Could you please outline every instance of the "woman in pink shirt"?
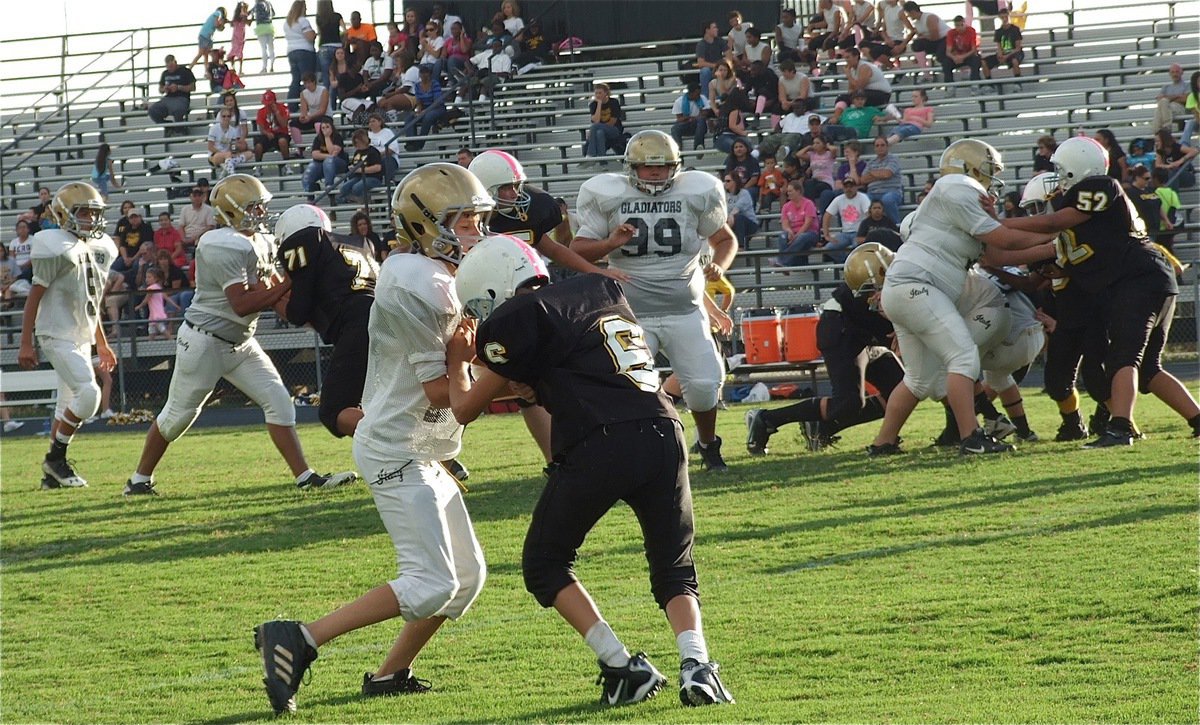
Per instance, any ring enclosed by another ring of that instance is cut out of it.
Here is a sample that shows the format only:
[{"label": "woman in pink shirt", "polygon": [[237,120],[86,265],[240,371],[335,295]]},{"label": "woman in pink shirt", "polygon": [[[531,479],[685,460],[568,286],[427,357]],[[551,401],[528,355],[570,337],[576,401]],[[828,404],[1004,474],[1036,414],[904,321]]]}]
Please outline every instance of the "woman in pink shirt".
[{"label": "woman in pink shirt", "polygon": [[887,139],[889,146],[894,145],[905,139],[919,134],[926,130],[933,124],[935,115],[934,108],[927,105],[927,92],[922,89],[915,89],[912,93],[912,101],[913,105],[905,110],[899,119],[901,122]]},{"label": "woman in pink shirt", "polygon": [[781,209],[781,223],[783,230],[778,239],[779,255],[771,261],[773,265],[786,267],[799,265],[806,261],[805,252],[812,248],[819,238],[817,211],[812,200],[804,196],[802,180],[794,180],[788,184],[787,191],[788,200]]}]

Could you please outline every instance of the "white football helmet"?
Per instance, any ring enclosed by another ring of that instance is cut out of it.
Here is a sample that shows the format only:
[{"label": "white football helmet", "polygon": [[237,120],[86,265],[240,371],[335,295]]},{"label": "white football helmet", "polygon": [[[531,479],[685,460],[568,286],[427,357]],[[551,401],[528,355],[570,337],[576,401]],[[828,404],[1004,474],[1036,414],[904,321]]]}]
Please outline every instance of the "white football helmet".
[{"label": "white football helmet", "polygon": [[[625,165],[627,174],[635,187],[644,192],[654,196],[664,193],[671,187],[682,166],[682,161],[678,144],[670,135],[656,130],[644,130],[633,135],[627,144],[625,155]],[[641,179],[637,170],[642,167],[665,166],[669,168],[668,176],[663,181],[650,181]]]},{"label": "white football helmet", "polygon": [[275,223],[275,235],[277,242],[281,244],[295,233],[307,228],[319,228],[328,233],[332,233],[331,221],[326,213],[319,207],[309,204],[297,204],[283,212]]},{"label": "white football helmet", "polygon": [[[524,187],[527,177],[520,162],[510,154],[496,149],[489,149],[476,156],[471,162],[468,168],[480,181],[495,201],[495,211],[505,216],[516,218],[522,221],[526,220],[531,199]],[[507,185],[515,185],[516,200],[503,200],[498,193],[500,188]]]},{"label": "white football helmet", "polygon": [[1104,175],[1108,174],[1109,158],[1107,150],[1091,137],[1077,136],[1063,141],[1049,159],[1054,165],[1059,178],[1059,188],[1066,191],[1087,177]]},{"label": "white football helmet", "polygon": [[1019,205],[1023,209],[1030,215],[1037,215],[1047,213],[1050,209],[1049,201],[1059,193],[1059,176],[1052,172],[1041,172],[1030,179],[1026,184],[1023,190]]},{"label": "white football helmet", "polygon": [[495,308],[515,295],[521,287],[537,282],[544,284],[549,283],[549,272],[540,255],[527,244],[513,236],[501,234],[488,237],[470,249],[460,262],[455,280],[457,294],[463,305],[465,314],[481,321],[487,319]]}]

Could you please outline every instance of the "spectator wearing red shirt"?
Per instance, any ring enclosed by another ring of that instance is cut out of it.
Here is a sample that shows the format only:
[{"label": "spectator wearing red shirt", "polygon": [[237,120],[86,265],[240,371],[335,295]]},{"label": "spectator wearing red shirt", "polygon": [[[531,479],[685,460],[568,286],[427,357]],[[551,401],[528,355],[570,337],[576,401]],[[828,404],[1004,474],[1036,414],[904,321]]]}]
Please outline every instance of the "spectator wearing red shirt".
[{"label": "spectator wearing red shirt", "polygon": [[284,161],[290,158],[289,139],[289,111],[285,105],[277,103],[275,93],[270,90],[266,90],[261,98],[262,106],[256,115],[257,127],[259,131],[255,138],[254,145],[254,155],[256,161],[261,161],[267,149],[278,149]]},{"label": "spectator wearing red shirt", "polygon": [[[979,53],[979,40],[975,28],[965,24],[964,16],[954,17],[953,26],[946,34],[946,54],[942,60],[944,77],[948,81],[953,81],[953,71],[960,67],[969,66],[971,80],[978,82],[981,78],[981,57]],[[954,97],[955,89],[949,85],[947,92],[948,97]],[[973,96],[979,92],[979,87],[975,86],[971,89]]]},{"label": "spectator wearing red shirt", "polygon": [[171,215],[167,212],[161,212],[158,217],[159,227],[154,233],[154,242],[157,249],[166,251],[174,255],[177,249],[183,251],[183,239],[178,229],[173,226]]}]

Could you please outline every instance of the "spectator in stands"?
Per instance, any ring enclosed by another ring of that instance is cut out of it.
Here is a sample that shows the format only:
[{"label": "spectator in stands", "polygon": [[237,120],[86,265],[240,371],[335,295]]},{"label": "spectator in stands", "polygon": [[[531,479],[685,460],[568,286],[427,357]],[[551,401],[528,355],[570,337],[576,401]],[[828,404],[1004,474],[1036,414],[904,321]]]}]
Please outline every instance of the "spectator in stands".
[{"label": "spectator in stands", "polygon": [[[1024,58],[1023,44],[1021,29],[1011,22],[1008,10],[1001,9],[999,15],[1002,25],[994,32],[994,40],[996,44],[996,53],[983,58],[982,70],[985,78],[990,79],[992,70],[1002,64],[1009,65],[1014,79],[1019,79],[1022,74],[1020,65]],[[1014,81],[1014,89],[1020,92],[1021,86],[1019,81]],[[986,86],[983,92],[994,92],[994,86]]]},{"label": "spectator in stands", "polygon": [[739,249],[748,249],[748,238],[758,231],[759,224],[755,210],[755,203],[749,192],[742,184],[740,175],[727,170],[723,177],[724,187],[727,197],[728,218],[727,223],[734,233],[739,245]]},{"label": "spectator in stands", "polygon": [[304,191],[308,192],[310,204],[315,201],[314,195],[319,181],[323,180],[326,194],[332,196],[337,176],[346,172],[348,164],[344,148],[344,142],[340,133],[336,128],[331,118],[325,117],[317,121],[316,128],[316,136],[310,150],[311,160],[303,173],[302,184]]},{"label": "spectator in stands", "polygon": [[466,33],[461,21],[455,21],[451,27],[449,36],[445,38],[444,48],[446,61],[447,75],[452,85],[456,85],[465,72],[472,53],[472,40]]},{"label": "spectator in stands", "polygon": [[461,16],[447,14],[444,3],[437,2],[432,5],[430,13],[430,19],[436,21],[439,27],[443,29],[443,37],[447,39],[451,37],[452,27],[457,22],[461,27],[463,23]]},{"label": "spectator in stands", "polygon": [[833,199],[822,218],[822,238],[813,248],[827,250],[826,258],[837,263],[843,263],[848,253],[840,250],[847,250],[854,246],[859,225],[869,214],[870,202],[866,195],[858,193],[858,188],[856,180],[848,177],[843,182],[843,193]]},{"label": "spectator in stands", "polygon": [[1196,147],[1183,146],[1175,140],[1169,129],[1161,128],[1155,133],[1155,149],[1157,157],[1155,161],[1155,168],[1165,169],[1170,176],[1166,185],[1177,191],[1183,188],[1190,188],[1195,185],[1195,172],[1192,159],[1200,152]]},{"label": "spectator in stands", "polygon": [[817,209],[811,200],[803,194],[803,181],[795,180],[788,183],[787,190],[787,201],[781,209],[780,220],[782,228],[778,241],[779,253],[771,262],[777,266],[798,266],[806,261],[803,254],[812,248],[820,239]]},{"label": "spectator in stands", "polygon": [[804,101],[807,108],[807,102],[811,95],[811,85],[807,75],[798,71],[794,62],[790,59],[779,62],[780,75],[778,82],[777,96],[779,107],[785,110],[793,109],[793,102],[797,100]]},{"label": "spectator in stands", "polygon": [[800,149],[797,153],[798,157],[808,165],[808,178],[804,185],[804,195],[810,199],[818,199],[824,193],[833,189],[833,176],[836,164],[836,153],[828,144],[823,136],[818,133],[813,136],[810,144]]},{"label": "spectator in stands", "polygon": [[188,250],[190,255],[194,255],[195,246],[201,236],[206,232],[216,228],[214,210],[206,201],[207,191],[198,186],[190,191],[190,205],[182,209],[181,213],[179,230],[185,246]]},{"label": "spectator in stands", "polygon": [[[135,208],[135,204],[128,199],[121,202],[120,207],[120,216],[115,223],[115,229],[112,236],[115,238],[119,235],[123,234],[129,227],[129,212]],[[122,255],[131,260],[136,253],[136,244],[134,248],[129,254]],[[122,251],[121,246],[118,242],[118,252]]]},{"label": "spectator in stands", "polygon": [[859,178],[859,182],[866,185],[864,190],[872,200],[881,201],[887,214],[895,223],[899,224],[900,218],[899,208],[903,198],[903,183],[901,166],[897,158],[890,155],[890,148],[886,138],[880,136],[875,138],[873,143],[876,156],[867,160],[866,170]]},{"label": "spectator in stands", "polygon": [[231,63],[236,60],[238,64],[237,72],[239,76],[244,69],[244,59],[245,53],[244,48],[246,27],[249,19],[249,5],[245,2],[237,2],[231,21],[232,32],[230,50],[226,59]]},{"label": "spectator in stands", "polygon": [[764,62],[756,60],[751,62],[746,81],[747,88],[755,97],[755,115],[767,113],[771,115],[770,128],[777,127],[784,109],[779,105],[779,78]]},{"label": "spectator in stands", "polygon": [[378,149],[372,145],[367,130],[359,128],[352,135],[353,152],[350,158],[346,179],[340,189],[339,203],[345,204],[367,202],[372,189],[382,186],[384,182],[384,172],[383,159]]},{"label": "spectator in stands", "polygon": [[[699,69],[699,80],[701,87],[707,89],[714,78],[717,66],[725,60],[724,55],[727,44],[718,38],[718,24],[714,21],[709,21],[705,24],[701,40],[696,45],[694,66]],[[715,97],[710,93],[709,100],[715,106]]]},{"label": "spectator in stands", "polygon": [[139,252],[143,245],[151,243],[150,251],[153,251],[154,231],[148,222],[143,219],[139,210],[135,207],[128,210],[127,225],[119,229],[114,237],[119,249],[126,258],[131,258]]},{"label": "spectator in stands", "polygon": [[14,279],[21,278],[32,278],[32,230],[29,222],[19,218],[15,226],[16,237],[6,245],[8,263],[11,267]]},{"label": "spectator in stands", "polygon": [[170,306],[174,312],[182,312],[177,304],[167,296],[163,289],[163,282],[160,271],[155,266],[146,270],[145,275],[145,288],[147,292],[140,303],[135,306],[135,310],[145,309],[147,313],[149,336],[150,340],[163,340],[172,339],[174,335],[173,326],[168,320],[167,307]]},{"label": "spectator in stands", "polygon": [[499,16],[503,24],[505,31],[511,36],[515,37],[525,26],[525,24],[521,17],[520,7],[516,0],[503,0],[501,4]]},{"label": "spectator in stands", "polygon": [[872,200],[869,207],[868,216],[859,224],[855,238],[855,247],[869,241],[873,241],[883,244],[894,252],[901,242],[898,224],[887,215],[881,201]]},{"label": "spectator in stands", "polygon": [[101,143],[90,171],[91,184],[97,189],[103,198],[107,200],[109,193],[109,184],[118,189],[122,188],[120,181],[116,178],[111,157],[111,147],[106,143]]},{"label": "spectator in stands", "polygon": [[267,89],[261,99],[262,105],[257,114],[256,122],[260,133],[255,136],[253,154],[255,161],[261,161],[267,150],[278,150],[284,162],[291,158],[289,143],[290,133],[289,129],[290,119],[286,106],[277,102],[275,93]]},{"label": "spectator in stands", "polygon": [[257,0],[252,10],[255,21],[255,33],[260,44],[262,63],[261,73],[273,72],[273,67],[275,56],[274,40],[275,34],[273,23],[274,9],[268,0]]},{"label": "spectator in stands", "polygon": [[918,135],[932,126],[935,119],[935,111],[933,107],[927,105],[928,99],[927,92],[923,89],[919,88],[913,90],[911,95],[912,105],[904,110],[902,114],[897,118],[900,122],[887,138],[889,144],[894,145],[905,139]]},{"label": "spectator in stands", "polygon": [[859,48],[849,48],[843,53],[846,65],[845,73],[848,83],[848,92],[836,99],[834,118],[838,118],[841,110],[849,106],[855,92],[863,94],[866,105],[879,108],[887,106],[891,102],[892,87],[880,68],[873,62],[863,62]]},{"label": "spectator in stands", "polygon": [[803,29],[798,23],[795,8],[786,7],[781,10],[781,21],[776,26],[774,32],[775,36],[776,58],[782,71],[782,64],[786,61],[793,62],[797,60],[802,41]]},{"label": "spectator in stands", "polygon": [[[947,24],[936,14],[922,11],[919,4],[910,0],[903,5],[904,12],[908,19],[911,29],[906,41],[917,56],[918,66],[928,67],[927,54],[932,53],[945,68],[946,58],[946,36],[949,31]],[[949,83],[953,78],[946,77],[944,69],[944,80]]]},{"label": "spectator in stands", "polygon": [[[392,83],[395,69],[395,63],[393,58],[384,54],[382,44],[376,41],[369,44],[369,55],[362,67],[362,74],[368,96],[375,102]],[[434,76],[439,78],[440,70],[440,64],[435,68]]]},{"label": "spectator in stands", "polygon": [[[622,152],[624,112],[619,101],[611,95],[610,87],[605,83],[594,83],[594,97],[589,105],[590,123],[585,148],[585,156],[589,159],[598,159],[603,157],[610,148],[620,155]],[[583,165],[595,162],[585,161]]]},{"label": "spectator in stands", "polygon": [[107,329],[107,336],[117,336],[118,330],[116,323],[125,317],[130,300],[124,267],[125,263],[123,259],[118,258],[109,272],[106,281],[103,298],[107,321],[111,323]]},{"label": "spectator in stands", "polygon": [[741,59],[741,67],[748,70],[756,62],[760,62],[765,68],[772,63],[772,55],[769,43],[762,42],[760,30],[750,26],[745,32],[746,42]]},{"label": "spectator in stands", "polygon": [[727,59],[722,59],[715,67],[713,76],[707,85],[701,84],[708,94],[709,105],[714,118],[722,115],[728,94],[735,88],[739,88],[740,84],[734,71],[732,63]]},{"label": "spectator in stands", "polygon": [[47,187],[43,186],[38,189],[39,202],[30,208],[33,218],[30,224],[31,235],[43,229],[48,229],[59,228],[50,210],[50,206],[52,199],[51,190]]},{"label": "spectator in stands", "polygon": [[1176,213],[1181,207],[1181,201],[1177,191],[1166,185],[1169,179],[1168,171],[1163,168],[1153,168],[1151,172],[1151,187],[1159,197],[1166,223],[1159,227],[1155,241],[1169,251],[1173,251],[1173,244],[1176,228],[1182,224],[1182,219],[1177,218]]},{"label": "spectator in stands", "polygon": [[1156,104],[1152,129],[1156,131],[1164,127],[1171,128],[1174,116],[1186,113],[1186,103],[1189,90],[1189,84],[1183,80],[1183,67],[1177,63],[1172,63],[1168,70],[1171,82],[1163,86],[1156,98]]},{"label": "spectator in stands", "polygon": [[384,180],[389,183],[398,171],[400,156],[400,146],[397,134],[392,129],[387,127],[383,116],[378,113],[372,113],[368,118],[368,125],[367,132],[371,145],[379,151],[382,160],[384,173]]},{"label": "spectator in stands", "polygon": [[319,60],[315,45],[316,32],[306,17],[307,8],[305,0],[294,0],[285,19],[284,36],[287,42],[287,55],[291,77],[288,95],[290,112],[298,111],[298,99],[304,73],[312,72],[316,73],[319,68]]},{"label": "spectator in stands", "polygon": [[[827,122],[830,127],[840,127],[851,130],[855,135],[851,138],[865,139],[873,136],[873,126],[883,119],[890,117],[884,110],[876,106],[868,106],[866,95],[863,91],[855,91],[850,96],[851,105],[847,108],[838,106]],[[834,138],[845,138],[840,133]],[[835,133],[841,129],[833,128]]]},{"label": "spectator in stands", "polygon": [[362,22],[361,12],[353,11],[350,17],[350,26],[345,29],[343,40],[355,65],[360,67],[364,64],[369,53],[370,44],[379,41],[373,24]]},{"label": "spectator in stands", "polygon": [[851,141],[843,146],[843,152],[846,160],[839,165],[833,176],[833,190],[824,192],[815,200],[819,214],[823,215],[830,203],[840,194],[844,193],[844,183],[846,179],[852,179],[857,183],[866,169],[866,161],[861,158],[861,144],[857,141]]},{"label": "spectator in stands", "polygon": [[402,46],[409,58],[416,58],[419,50],[419,40],[424,27],[423,23],[416,10],[410,7],[405,10],[404,17],[404,23],[400,29],[400,38]]},{"label": "spectator in stands", "polygon": [[714,141],[714,146],[721,151],[731,152],[736,142],[743,141],[749,149],[752,145],[748,137],[748,132],[746,122],[746,114],[752,111],[753,107],[745,91],[739,87],[729,92],[726,97],[725,101],[718,110]]},{"label": "spectator in stands", "polygon": [[332,78],[331,95],[335,95],[339,100],[339,106],[342,110],[352,114],[352,121],[362,121],[373,104],[369,101],[370,91],[369,84],[359,67],[355,64],[354,60],[345,48],[337,48],[335,52],[334,60],[330,70]]},{"label": "spectator in stands", "polygon": [[818,13],[814,15],[805,29],[805,34],[808,39],[808,50],[818,54],[822,49],[828,51],[828,59],[833,60],[839,37],[847,24],[847,19],[843,8],[831,0],[819,0]]},{"label": "spectator in stands", "polygon": [[456,163],[463,168],[468,168],[476,155],[469,147],[461,147],[456,153]]},{"label": "spectator in stands", "polygon": [[1025,209],[1020,206],[1021,194],[1015,190],[1004,195],[1002,209],[998,211],[997,218],[1010,218],[1027,216]]},{"label": "spectator in stands", "polygon": [[842,40],[850,39],[853,46],[861,47],[864,42],[874,41],[877,37],[876,30],[875,8],[871,0],[851,0],[846,6],[848,27]]},{"label": "spectator in stands", "polygon": [[164,211],[158,215],[158,228],[154,232],[154,242],[157,249],[173,255],[183,247],[183,239],[178,229],[174,227],[170,212]]},{"label": "spectator in stands", "polygon": [[1128,178],[1129,169],[1125,153],[1110,129],[1105,128],[1097,131],[1093,137],[1106,151],[1108,162],[1107,174],[1121,183],[1125,183]]},{"label": "spectator in stands", "polygon": [[381,263],[386,257],[387,247],[373,229],[373,225],[369,215],[365,212],[359,211],[354,214],[350,221],[350,233],[345,239],[345,243],[350,246],[361,250],[364,255]]},{"label": "spectator in stands", "polygon": [[908,33],[911,27],[903,8],[899,0],[882,0],[879,5],[877,14],[878,18],[879,49],[883,51],[888,61],[887,65],[880,63],[885,68],[899,66],[899,57],[908,49]]},{"label": "spectator in stands", "polygon": [[154,269],[158,272],[162,286],[171,301],[178,306],[181,313],[185,311],[190,305],[194,295],[194,291],[186,273],[181,267],[175,264],[171,253],[161,249],[156,249],[154,266],[146,269]]},{"label": "spectator in stands", "polygon": [[[190,69],[179,65],[174,55],[167,55],[165,61],[166,67],[160,76],[159,90],[163,97],[148,107],[148,115],[156,124],[162,124],[169,114],[178,124],[185,121],[190,110],[190,96],[196,87],[196,80]],[[187,135],[187,128],[169,128],[164,131],[166,137]]]},{"label": "spectator in stands", "polygon": [[440,79],[444,60],[445,41],[441,29],[436,20],[430,19],[426,24],[420,40],[420,57],[419,66],[430,66],[433,70],[433,77]]},{"label": "spectator in stands", "polygon": [[1148,169],[1153,169],[1154,165],[1155,154],[1153,148],[1153,142],[1147,139],[1135,138],[1130,143],[1128,148],[1127,165],[1131,169],[1140,164]]},{"label": "spectator in stands", "polygon": [[198,51],[188,68],[195,67],[202,59],[207,65],[213,46],[213,36],[217,30],[223,30],[228,20],[225,7],[218,7],[213,13],[208,16],[202,25],[198,37]]},{"label": "spectator in stands", "polygon": [[1055,172],[1054,164],[1049,159],[1057,149],[1058,145],[1056,139],[1051,135],[1043,135],[1037,141],[1034,153],[1034,174],[1044,172]]},{"label": "spectator in stands", "polygon": [[1151,179],[1151,170],[1144,166],[1139,165],[1130,169],[1130,182],[1123,185],[1127,195],[1137,210],[1152,240],[1156,239],[1159,229],[1169,227],[1171,223],[1164,212],[1161,198],[1150,185]]},{"label": "spectator in stands", "polygon": [[[953,82],[953,70],[966,65],[970,70],[970,80],[979,82],[981,71],[981,57],[979,51],[979,39],[974,27],[966,25],[962,15],[954,17],[953,26],[948,32],[946,38],[946,52],[943,67],[944,80],[948,83]],[[951,85],[946,92],[948,97],[955,97],[955,90]],[[979,86],[973,86],[971,90],[972,95],[978,94],[981,90]]]},{"label": "spectator in stands", "polygon": [[815,118],[818,130],[821,120],[817,114],[807,111],[807,103],[802,100],[795,100],[790,103],[790,112],[781,118],[778,132],[761,139],[758,148],[761,158],[772,154],[778,158],[785,158],[795,151],[807,144],[801,142],[803,137],[810,128],[810,122]]},{"label": "spectator in stands", "polygon": [[241,129],[233,124],[231,111],[221,110],[217,121],[210,126],[206,140],[209,154],[209,163],[225,175],[236,173],[237,166],[254,157],[241,133]]},{"label": "spectator in stands", "polygon": [[[0,309],[9,310],[16,306],[15,300],[19,297],[25,297],[29,294],[27,289],[20,293],[13,289],[13,285],[18,282],[14,261],[10,256],[7,246],[0,244],[0,301]],[[17,224],[24,224],[28,228],[28,221],[21,220]],[[31,282],[26,281],[22,286],[31,287]]]},{"label": "spectator in stands", "polygon": [[779,200],[784,193],[787,185],[787,181],[777,163],[777,159],[773,156],[768,155],[764,156],[760,154],[763,167],[758,184],[759,189],[757,209],[761,213],[768,211],[775,202]]},{"label": "spectator in stands", "polygon": [[709,108],[707,99],[702,96],[699,83],[693,82],[687,85],[686,91],[677,98],[673,105],[672,112],[676,119],[671,129],[671,135],[679,146],[683,148],[683,137],[686,133],[692,136],[694,143],[694,148],[698,150],[704,148],[704,143],[707,131],[707,125],[703,112]]},{"label": "spectator in stands", "polygon": [[[493,37],[488,42],[488,46],[482,51],[471,58],[468,68],[468,75],[477,79],[480,90],[479,100],[489,102],[497,86],[512,76],[512,60],[504,50],[504,43],[501,38]],[[466,84],[462,84],[460,94],[466,93],[465,88]]]},{"label": "spectator in stands", "polygon": [[240,109],[237,98],[236,91],[232,90],[228,90],[223,93],[221,99],[222,107],[232,112],[232,121],[234,125],[238,126],[242,133],[243,138],[249,138],[249,120],[248,115],[243,113]]},{"label": "spectator in stands", "polygon": [[736,175],[739,180],[739,188],[745,189],[753,202],[757,203],[758,183],[761,173],[761,167],[758,161],[751,153],[751,143],[746,139],[739,139],[733,142],[731,150],[725,162],[724,171],[726,175]]},{"label": "spectator in stands", "polygon": [[226,80],[230,70],[224,58],[224,51],[219,48],[214,48],[211,52],[211,57],[205,66],[205,76],[208,80],[210,84],[210,93],[215,94],[223,93],[226,88]]},{"label": "spectator in stands", "polygon": [[746,47],[748,43],[748,32],[752,29],[752,24],[744,21],[741,13],[737,10],[731,10],[727,15],[727,21],[729,29],[725,39],[725,47],[726,57],[732,61],[735,66],[745,67]]},{"label": "spectator in stands", "polygon": [[531,20],[527,26],[516,35],[517,52],[513,62],[518,74],[526,73],[534,67],[544,64],[550,60],[551,46],[544,33],[540,20],[535,18]]},{"label": "spectator in stands", "polygon": [[330,105],[331,96],[327,88],[318,84],[316,73],[308,72],[303,77],[304,87],[300,92],[299,115],[290,119],[288,123],[290,137],[293,144],[299,146],[302,140],[300,132],[313,129],[317,119],[330,113]]},{"label": "spectator in stands", "polygon": [[[332,0],[317,0],[316,22],[319,82],[327,88],[333,89],[331,70],[336,49],[343,48],[343,37],[346,27],[343,17],[340,13],[335,12]],[[330,92],[332,106],[336,107],[337,99],[336,88]]]},{"label": "spectator in stands", "polygon": [[[419,83],[413,91],[420,107],[407,121],[403,130],[403,135],[412,139],[421,136],[427,136],[447,118],[447,112],[443,91],[439,81],[433,77],[432,68],[428,66],[421,66],[419,70]],[[424,147],[424,140],[409,140],[405,145],[408,151],[418,151]]]}]

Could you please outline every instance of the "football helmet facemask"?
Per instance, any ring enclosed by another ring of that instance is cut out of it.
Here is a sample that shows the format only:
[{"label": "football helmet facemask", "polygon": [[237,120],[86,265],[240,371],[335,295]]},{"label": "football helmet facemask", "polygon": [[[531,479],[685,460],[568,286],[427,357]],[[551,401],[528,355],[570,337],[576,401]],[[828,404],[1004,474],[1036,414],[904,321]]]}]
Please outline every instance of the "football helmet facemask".
[{"label": "football helmet facemask", "polygon": [[880,243],[869,242],[860,245],[853,250],[845,261],[843,272],[845,282],[855,296],[862,297],[869,296],[882,289],[886,271],[894,259],[894,253]]},{"label": "football helmet facemask", "polygon": [[1000,198],[1004,182],[998,178],[1004,167],[1000,153],[991,145],[976,139],[962,139],[951,144],[943,151],[939,163],[940,175],[964,174],[976,180],[995,198]]},{"label": "football helmet facemask", "polygon": [[[653,196],[663,194],[669,189],[678,175],[682,164],[679,147],[671,135],[655,130],[643,130],[632,136],[626,147],[625,162],[626,171],[633,185],[640,190]],[[638,169],[644,167],[664,166],[670,168],[667,177],[663,180],[643,180],[639,175]]]},{"label": "football helmet facemask", "polygon": [[[398,241],[406,241],[418,246],[423,255],[457,264],[462,259],[464,242],[473,243],[487,236],[486,216],[494,209],[495,202],[477,177],[469,171],[456,164],[438,162],[425,165],[411,172],[398,184],[392,199],[392,218]],[[454,230],[456,224],[465,213],[479,215],[480,235],[459,235]]]},{"label": "football helmet facemask", "polygon": [[277,242],[281,244],[294,234],[304,229],[311,228],[323,229],[327,233],[332,233],[331,221],[326,213],[319,207],[309,204],[297,204],[283,212],[276,221],[274,231]]},{"label": "football helmet facemask", "polygon": [[1059,180],[1059,188],[1066,191],[1087,177],[1106,175],[1108,171],[1109,157],[1107,150],[1092,138],[1084,136],[1076,136],[1061,143],[1049,159],[1055,167]]},{"label": "football helmet facemask", "polygon": [[541,257],[526,243],[510,235],[495,235],[488,237],[472,248],[462,261],[455,276],[456,291],[466,315],[481,321],[486,320],[496,308],[512,297],[523,287],[549,283],[549,273]]},{"label": "football helmet facemask", "polygon": [[273,197],[259,179],[248,174],[232,174],[220,180],[211,189],[211,203],[216,219],[238,231],[255,231],[267,224],[269,215],[267,205]]},{"label": "football helmet facemask", "polygon": [[1038,215],[1051,212],[1050,200],[1059,193],[1059,180],[1058,175],[1052,172],[1041,172],[1030,179],[1026,184],[1023,190],[1019,205],[1023,209],[1030,215]]},{"label": "football helmet facemask", "polygon": [[103,198],[97,189],[85,182],[69,182],[58,189],[50,204],[50,214],[58,225],[63,229],[82,239],[97,238],[104,234],[105,227],[104,213],[106,206]]},{"label": "football helmet facemask", "polygon": [[[505,216],[522,220],[527,220],[531,197],[524,187],[527,177],[520,162],[513,156],[503,151],[491,149],[478,154],[470,163],[468,170],[478,178],[495,202],[495,211]],[[500,188],[507,185],[514,185],[517,197],[513,200],[502,199],[499,193]]]}]

